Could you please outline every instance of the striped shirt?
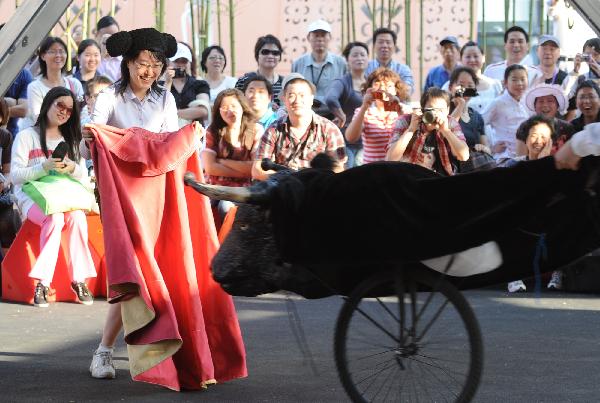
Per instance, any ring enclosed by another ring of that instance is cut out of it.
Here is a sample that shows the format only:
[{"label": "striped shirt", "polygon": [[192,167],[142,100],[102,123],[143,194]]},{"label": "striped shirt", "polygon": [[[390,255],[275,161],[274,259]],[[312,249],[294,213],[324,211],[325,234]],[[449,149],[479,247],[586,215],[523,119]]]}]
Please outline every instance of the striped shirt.
[{"label": "striped shirt", "polygon": [[[363,149],[363,163],[365,164],[385,160],[387,146],[392,135],[398,116],[397,112],[380,111],[376,106],[371,106],[365,113],[363,121],[362,139]],[[359,112],[360,108],[356,108],[353,120]]]}]

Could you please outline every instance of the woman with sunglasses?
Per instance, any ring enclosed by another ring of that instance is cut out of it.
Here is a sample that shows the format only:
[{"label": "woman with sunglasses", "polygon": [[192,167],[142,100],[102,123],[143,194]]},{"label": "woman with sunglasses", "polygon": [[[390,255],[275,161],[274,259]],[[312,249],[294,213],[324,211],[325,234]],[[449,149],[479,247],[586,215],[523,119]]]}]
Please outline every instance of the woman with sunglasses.
[{"label": "woman with sunglasses", "polygon": [[210,102],[212,106],[218,94],[222,91],[229,88],[234,88],[237,81],[235,77],[228,76],[223,73],[227,64],[227,60],[223,48],[217,45],[213,45],[204,49],[201,56],[201,68],[205,75],[205,81],[209,84],[210,90]]},{"label": "woman with sunglasses", "polygon": [[41,44],[38,52],[40,69],[41,73],[40,77],[30,83],[27,88],[28,113],[26,118],[21,120],[19,123],[21,129],[32,126],[37,120],[43,100],[45,96],[51,88],[60,87],[68,88],[72,92],[73,92],[78,103],[83,101],[84,93],[83,88],[79,80],[75,78],[65,76],[65,69],[67,58],[67,47],[60,37],[51,37],[46,38]]},{"label": "woman with sunglasses", "polygon": [[[14,194],[22,217],[41,227],[40,240],[40,253],[28,277],[38,280],[34,294],[34,305],[38,307],[48,307],[48,290],[53,277],[61,242],[61,231],[66,231],[69,242],[68,250],[72,289],[76,294],[81,304],[91,305],[94,299],[85,282],[87,278],[96,277],[95,267],[88,247],[87,220],[84,212],[80,210],[45,215],[40,208],[22,189],[25,182],[37,180],[53,171],[70,176],[89,187],[89,180],[84,160],[81,156],[78,147],[81,137],[78,102],[74,94],[68,89],[59,86],[49,90],[43,100],[36,124],[18,133],[13,143],[11,159],[11,179],[14,184]],[[52,158],[52,151],[62,142],[66,143],[68,151],[64,158]]]},{"label": "woman with sunglasses", "polygon": [[254,50],[255,59],[258,65],[256,72],[247,73],[238,80],[235,86],[236,89],[243,91],[246,83],[251,74],[257,74],[265,77],[272,83],[272,102],[275,110],[280,106],[279,93],[281,92],[283,79],[284,77],[276,73],[275,70],[282,58],[283,50],[281,43],[278,38],[270,34],[258,38]]}]

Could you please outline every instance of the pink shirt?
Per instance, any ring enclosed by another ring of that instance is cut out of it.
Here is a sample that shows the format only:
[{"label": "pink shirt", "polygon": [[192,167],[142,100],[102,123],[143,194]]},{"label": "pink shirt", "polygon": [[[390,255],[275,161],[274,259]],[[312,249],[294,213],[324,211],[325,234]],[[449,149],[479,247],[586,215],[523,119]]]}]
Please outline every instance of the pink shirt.
[{"label": "pink shirt", "polygon": [[[384,111],[380,112],[375,106],[371,106],[366,112],[364,116],[363,123],[362,139],[363,145],[363,160],[364,164],[385,160],[387,146],[392,136],[394,127],[398,117],[397,112],[390,112]],[[356,108],[354,117],[356,116],[360,108]]]}]

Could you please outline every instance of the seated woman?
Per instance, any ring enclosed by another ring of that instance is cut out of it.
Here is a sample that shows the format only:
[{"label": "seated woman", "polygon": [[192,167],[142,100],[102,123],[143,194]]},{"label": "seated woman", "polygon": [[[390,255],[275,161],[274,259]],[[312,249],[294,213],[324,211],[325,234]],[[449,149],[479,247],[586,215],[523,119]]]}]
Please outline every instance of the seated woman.
[{"label": "seated woman", "polygon": [[386,155],[386,147],[389,142],[398,117],[402,110],[401,102],[409,100],[410,92],[410,87],[391,69],[380,67],[369,75],[362,87],[363,97],[361,106],[354,111],[354,115],[345,132],[346,142],[354,143],[362,139],[363,147],[363,163],[366,164],[384,160]]},{"label": "seated woman", "polygon": [[[14,192],[21,215],[41,227],[40,240],[40,253],[28,277],[40,280],[36,286],[34,296],[34,305],[40,307],[48,307],[48,291],[53,277],[61,242],[61,234],[64,229],[69,240],[69,271],[72,276],[71,285],[80,302],[87,305],[93,304],[93,297],[84,280],[97,276],[88,245],[87,223],[85,213],[81,210],[45,215],[40,208],[21,188],[26,182],[39,179],[54,171],[59,174],[68,175],[87,186],[89,182],[85,161],[80,155],[78,146],[81,139],[81,132],[78,103],[76,97],[70,90],[59,86],[49,90],[42,102],[39,116],[35,125],[18,133],[14,141],[11,158],[11,179],[15,186]],[[68,147],[68,152],[64,159],[52,158],[51,153],[63,141]]]},{"label": "seated woman", "polygon": [[9,107],[4,98],[0,98],[0,249],[0,262],[2,257],[5,256],[17,233],[20,221],[13,208],[13,203],[11,193],[9,175],[10,171],[11,151],[13,140],[11,132],[6,129],[6,125],[9,119]]},{"label": "seated woman", "polygon": [[[520,161],[535,160],[551,155],[553,147],[553,139],[555,136],[555,127],[552,119],[541,114],[537,114],[523,122],[520,129],[525,137],[524,140],[527,150],[527,154],[510,159],[504,162],[502,166],[506,167],[513,166]],[[526,291],[526,286],[521,279],[508,283],[508,291],[512,293]],[[561,289],[562,272],[554,271],[552,275],[552,279],[548,285],[548,288]]]},{"label": "seated woman", "polygon": [[[217,96],[212,111],[212,121],[206,132],[206,148],[202,152],[202,159],[208,183],[229,186],[249,186],[252,177],[251,170],[253,160],[252,155],[263,131],[261,126],[256,123],[254,114],[243,94],[238,89],[226,89]],[[229,202],[220,202],[218,205],[220,214],[224,217],[233,204]]]},{"label": "seated woman", "polygon": [[386,157],[386,161],[403,161],[423,166],[445,176],[453,175],[455,171],[454,160],[465,161],[469,159],[469,149],[458,121],[449,115],[450,103],[450,97],[448,93],[436,87],[431,87],[421,97],[421,111],[415,111],[410,115],[401,117],[396,124],[393,135],[389,143]]},{"label": "seated woman", "polygon": [[[552,155],[569,140],[576,131],[572,124],[559,118],[560,112],[565,110],[568,102],[560,86],[548,84],[540,84],[529,89],[525,96],[525,104],[531,113],[542,115],[549,119],[553,122],[554,130]],[[517,155],[527,155],[528,151],[527,147],[525,143],[528,133],[524,131],[523,127],[526,121],[521,124],[516,133],[517,143]]]},{"label": "seated woman", "polygon": [[249,72],[240,77],[235,84],[235,88],[243,92],[248,80],[253,74],[257,74],[266,78],[272,84],[272,90],[271,99],[272,103],[271,107],[275,110],[279,109],[280,103],[279,95],[281,91],[284,76],[275,72],[275,70],[282,59],[283,52],[283,48],[279,39],[271,34],[267,34],[258,38],[254,48],[254,54],[257,64],[257,68],[256,72]]},{"label": "seated woman", "polygon": [[[482,115],[470,106],[471,97],[466,95],[453,96],[451,108],[452,114],[458,121],[470,149],[492,153],[488,146],[489,144],[484,129],[484,123]],[[479,83],[479,79],[474,71],[468,67],[457,67],[451,74],[449,82],[449,89],[451,94],[471,89],[476,89]]]},{"label": "seated woman", "polygon": [[579,85],[575,93],[575,100],[577,108],[580,111],[581,115],[570,122],[574,127],[576,133],[583,130],[585,126],[591,123],[600,122],[600,89],[594,81],[590,80],[586,80]]}]

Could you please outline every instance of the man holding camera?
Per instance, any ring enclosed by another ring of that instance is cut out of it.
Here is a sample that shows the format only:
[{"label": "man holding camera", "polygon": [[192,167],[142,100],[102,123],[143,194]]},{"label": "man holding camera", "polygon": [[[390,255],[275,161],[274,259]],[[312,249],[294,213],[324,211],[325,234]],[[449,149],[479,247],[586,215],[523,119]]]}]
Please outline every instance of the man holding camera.
[{"label": "man holding camera", "polygon": [[467,161],[469,157],[469,149],[458,121],[450,115],[450,96],[447,92],[436,87],[432,87],[421,96],[421,110],[413,110],[412,114],[401,117],[396,124],[393,135],[389,143],[386,157],[386,161],[401,161],[416,164],[434,171],[444,176],[454,175],[456,168],[456,161]]},{"label": "man holding camera", "polygon": [[198,121],[202,123],[208,118],[210,110],[209,101],[210,88],[207,82],[203,80],[198,80],[191,75],[191,69],[192,55],[190,49],[184,43],[177,43],[177,53],[170,59],[170,66],[166,72],[166,76],[165,87],[170,90],[175,99],[177,108],[180,127],[193,121]]}]

